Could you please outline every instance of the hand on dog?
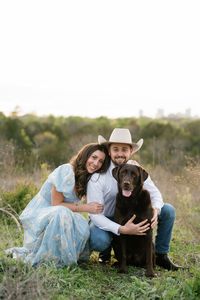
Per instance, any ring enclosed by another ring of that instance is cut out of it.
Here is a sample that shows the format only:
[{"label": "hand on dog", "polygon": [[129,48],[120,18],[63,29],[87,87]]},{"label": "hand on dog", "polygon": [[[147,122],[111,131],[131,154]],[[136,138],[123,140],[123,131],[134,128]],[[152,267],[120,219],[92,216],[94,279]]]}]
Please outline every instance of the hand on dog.
[{"label": "hand on dog", "polygon": [[153,216],[151,220],[151,228],[155,228],[158,222],[158,209],[157,208],[153,208]]},{"label": "hand on dog", "polygon": [[137,224],[133,223],[133,221],[136,217],[136,215],[132,215],[134,216],[124,225],[119,227],[119,233],[129,235],[146,235],[146,231],[150,229],[150,224],[149,224],[147,219]]}]

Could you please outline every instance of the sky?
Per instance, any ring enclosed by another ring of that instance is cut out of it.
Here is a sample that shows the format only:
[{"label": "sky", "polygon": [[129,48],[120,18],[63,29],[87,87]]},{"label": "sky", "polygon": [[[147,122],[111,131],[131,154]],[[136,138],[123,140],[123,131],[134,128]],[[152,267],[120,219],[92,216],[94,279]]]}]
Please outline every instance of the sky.
[{"label": "sky", "polygon": [[141,114],[151,117],[155,117],[159,108],[164,115],[189,112],[193,116],[200,116],[200,0],[170,0],[166,1],[160,0],[119,0],[80,0],[0,0],[0,111],[8,115],[19,105],[19,114],[32,113],[39,115],[46,115],[50,114],[67,116],[72,115],[92,117],[105,116],[112,118],[140,116]]}]

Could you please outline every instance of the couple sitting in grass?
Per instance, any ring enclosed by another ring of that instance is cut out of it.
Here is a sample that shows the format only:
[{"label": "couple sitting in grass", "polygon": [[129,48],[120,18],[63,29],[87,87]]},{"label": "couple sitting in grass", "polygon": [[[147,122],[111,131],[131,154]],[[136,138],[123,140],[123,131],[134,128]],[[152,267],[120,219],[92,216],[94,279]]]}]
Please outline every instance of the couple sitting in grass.
[{"label": "couple sitting in grass", "polygon": [[[84,146],[71,161],[56,168],[48,177],[37,194],[29,203],[20,216],[20,220],[24,229],[24,242],[23,247],[16,247],[6,250],[7,253],[12,253],[14,257],[19,258],[33,266],[43,263],[53,262],[57,267],[68,266],[83,261],[87,261],[92,250],[100,252],[99,257],[99,262],[104,263],[109,262],[111,258],[111,245],[113,234],[120,235],[120,234],[137,235],[143,234],[149,229],[150,224],[142,222],[138,224],[128,222],[122,226],[112,221],[115,205],[115,197],[117,193],[117,183],[112,174],[112,169],[116,166],[128,162],[131,156],[139,150],[144,142],[141,138],[137,143],[132,143],[132,138],[129,130],[124,128],[115,128],[112,133],[108,141],[101,136],[98,137],[98,143],[92,143]],[[155,241],[156,259],[156,264],[168,270],[178,270],[179,266],[175,265],[168,257],[169,248],[175,216],[175,211],[172,205],[163,203],[162,196],[149,176],[144,183],[144,188],[148,190],[150,194],[154,213],[151,226],[154,227],[157,225],[157,233]],[[82,215],[82,211],[89,213],[90,219],[89,223]],[[87,197],[87,203],[79,202],[83,197]],[[134,160],[129,163],[136,163]]]}]

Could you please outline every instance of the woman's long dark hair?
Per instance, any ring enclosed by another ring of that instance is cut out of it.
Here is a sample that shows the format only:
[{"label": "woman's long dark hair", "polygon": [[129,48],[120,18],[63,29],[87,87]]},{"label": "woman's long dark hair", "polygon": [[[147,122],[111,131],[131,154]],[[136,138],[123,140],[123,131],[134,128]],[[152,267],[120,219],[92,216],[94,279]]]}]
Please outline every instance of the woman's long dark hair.
[{"label": "woman's long dark hair", "polygon": [[95,172],[101,173],[107,171],[108,168],[110,164],[110,158],[108,152],[107,146],[106,145],[102,145],[95,143],[91,143],[86,145],[79,151],[77,155],[73,157],[70,161],[73,167],[75,175],[75,192],[79,199],[86,195],[87,183],[92,175],[92,174],[88,173],[86,167],[86,163],[88,159],[92,154],[93,153],[98,150],[104,152],[105,154],[105,159],[103,164],[101,168],[97,171]]}]

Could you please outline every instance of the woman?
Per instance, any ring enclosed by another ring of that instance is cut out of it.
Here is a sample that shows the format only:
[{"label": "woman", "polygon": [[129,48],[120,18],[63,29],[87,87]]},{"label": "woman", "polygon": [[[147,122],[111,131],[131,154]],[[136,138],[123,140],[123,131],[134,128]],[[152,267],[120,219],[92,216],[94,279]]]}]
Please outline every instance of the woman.
[{"label": "woman", "polygon": [[42,262],[53,262],[58,266],[70,265],[78,262],[78,260],[85,260],[89,258],[88,244],[89,232],[89,226],[87,220],[79,212],[87,212],[95,214],[101,213],[103,209],[102,205],[94,202],[89,204],[80,203],[80,199],[86,196],[86,191],[87,183],[91,176],[95,172],[102,172],[106,171],[109,165],[109,157],[106,146],[92,143],[83,147],[76,156],[71,159],[70,163],[64,164],[55,169],[48,177],[35,197],[29,203],[20,216],[20,219],[24,229],[24,247],[19,248],[17,247],[9,249],[5,252],[12,253],[15,258],[20,258],[34,266]]}]

